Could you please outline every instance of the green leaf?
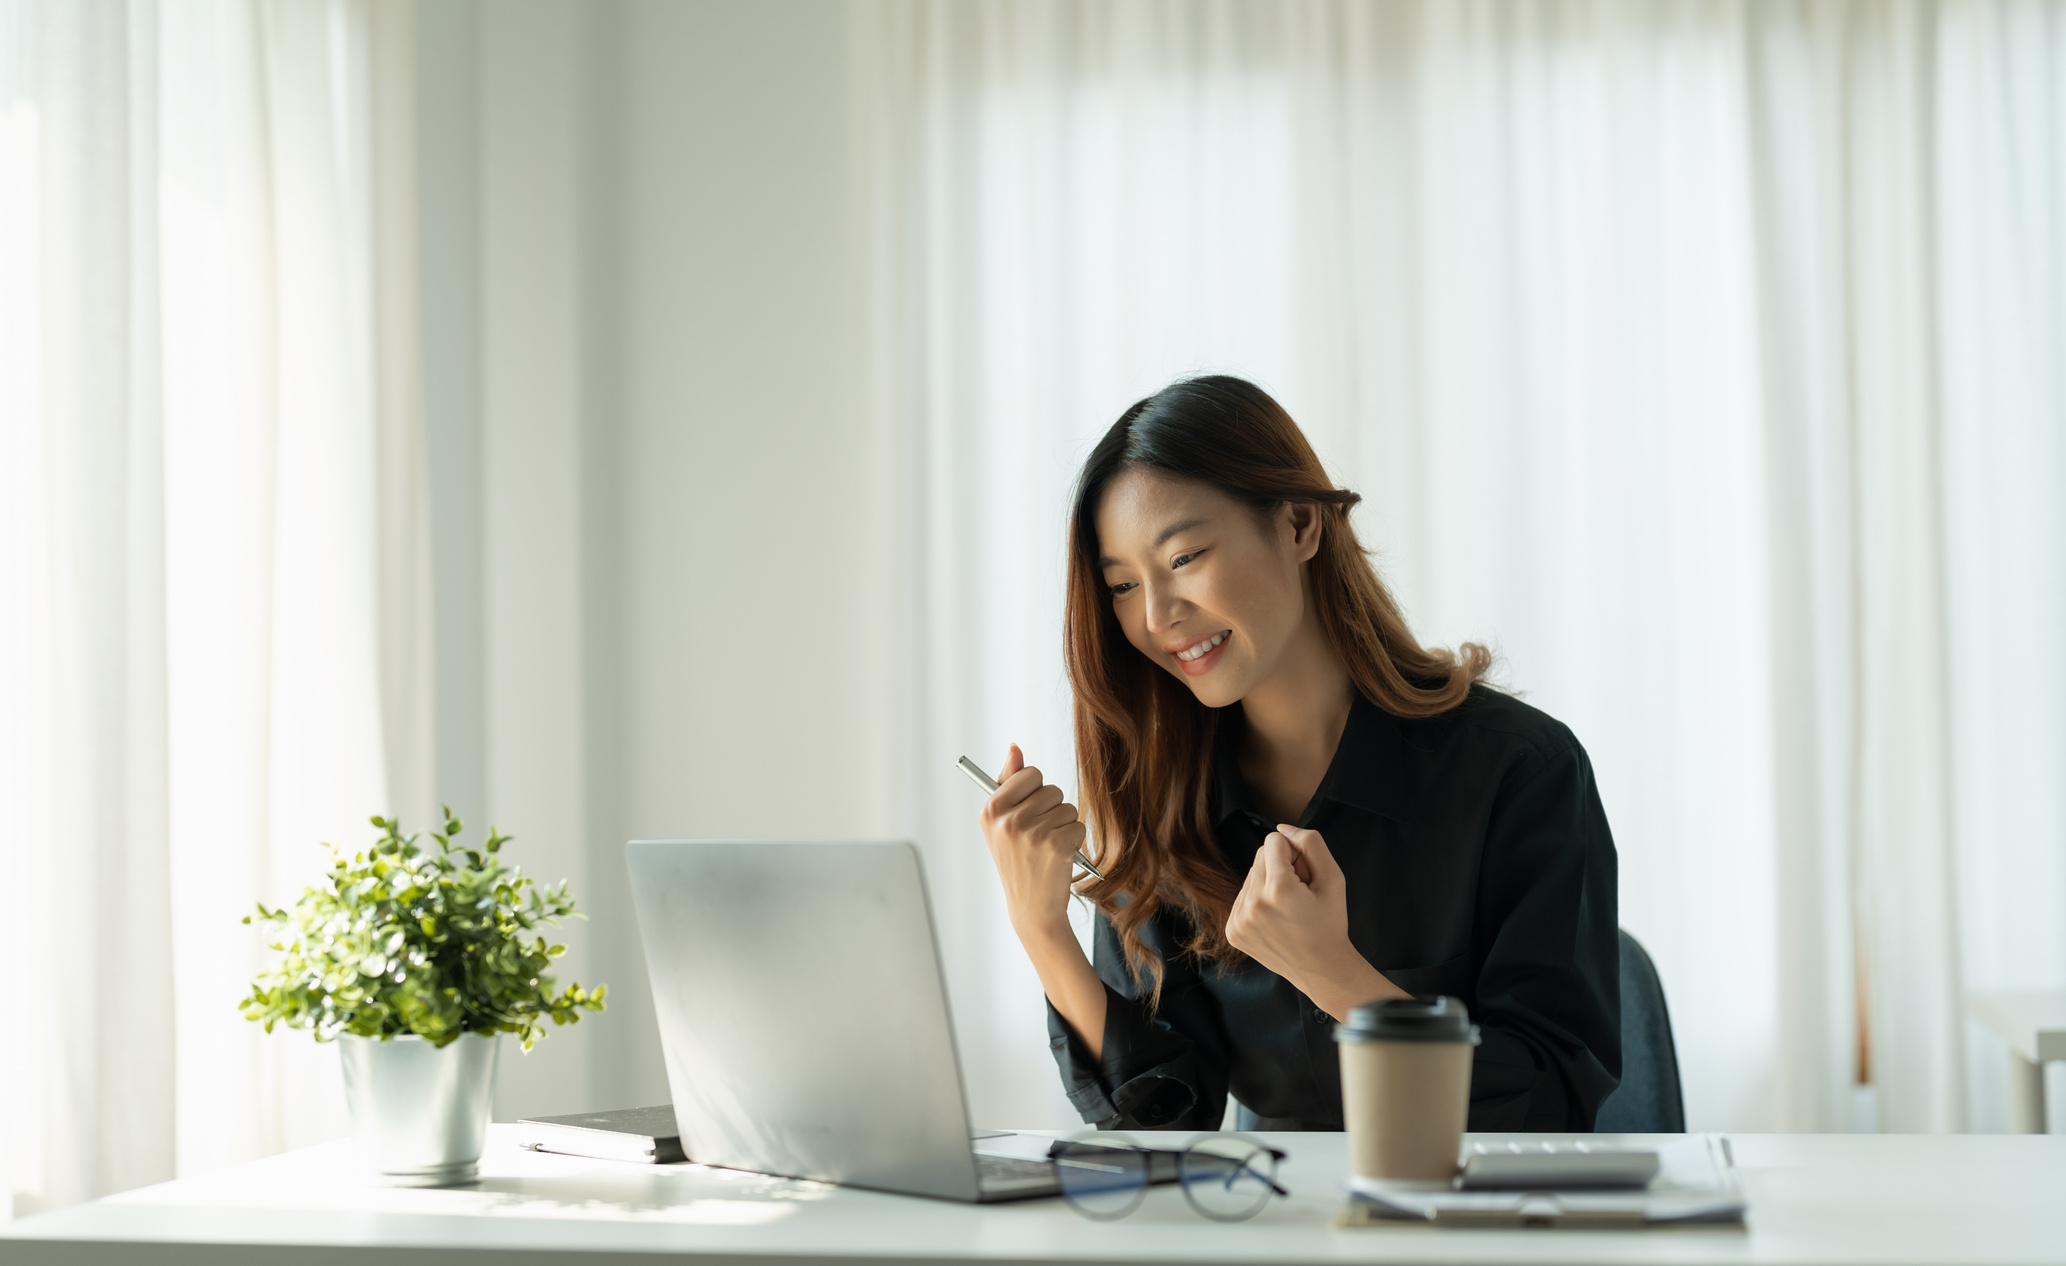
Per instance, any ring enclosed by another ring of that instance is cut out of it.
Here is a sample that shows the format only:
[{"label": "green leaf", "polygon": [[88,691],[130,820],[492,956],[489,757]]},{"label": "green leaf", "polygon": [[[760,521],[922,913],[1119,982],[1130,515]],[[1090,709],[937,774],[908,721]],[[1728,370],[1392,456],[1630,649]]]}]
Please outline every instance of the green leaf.
[{"label": "green leaf", "polygon": [[436,848],[425,849],[420,835],[404,833],[398,819],[376,815],[369,820],[381,833],[368,850],[351,854],[329,843],[330,861],[319,886],[307,887],[291,908],[269,909],[261,902],[243,922],[282,924],[268,948],[277,956],[238,1004],[240,1014],[270,1030],[276,1024],[308,1030],[320,1042],[345,1034],[385,1038],[413,1032],[442,1047],[467,1032],[516,1034],[527,1051],[542,1033],[544,1017],[555,1025],[577,1022],[580,1010],[601,1011],[604,987],[585,992],[577,983],[557,992],[549,963],[566,948],[527,933],[579,914],[564,882],[545,888],[493,856],[511,839],[492,827],[483,850],[453,848],[450,837],[463,828],[459,818],[444,805],[445,832],[431,832]]}]

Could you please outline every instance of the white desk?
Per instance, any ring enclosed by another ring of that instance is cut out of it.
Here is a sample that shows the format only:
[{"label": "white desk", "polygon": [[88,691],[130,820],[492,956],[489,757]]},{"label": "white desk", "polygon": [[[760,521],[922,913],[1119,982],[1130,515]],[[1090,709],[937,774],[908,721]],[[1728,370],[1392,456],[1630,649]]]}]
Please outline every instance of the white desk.
[{"label": "white desk", "polygon": [[1250,1222],[1223,1226],[1195,1216],[1174,1188],[1160,1188],[1125,1222],[1082,1220],[1057,1199],[981,1208],[685,1166],[659,1168],[536,1155],[514,1149],[508,1127],[494,1127],[479,1186],[452,1190],[383,1190],[358,1185],[335,1143],[0,1226],[0,1262],[5,1266],[244,1263],[392,1266],[511,1258],[526,1266],[601,1260],[787,1263],[868,1258],[951,1263],[1380,1262],[1535,1263],[2066,1263],[2066,1139],[2058,1136],[1732,1136],[1751,1200],[1749,1229],[1634,1232],[1333,1230],[1346,1154],[1341,1134],[1270,1135],[1291,1154],[1283,1176],[1292,1193]]},{"label": "white desk", "polygon": [[2044,1075],[2045,1063],[2066,1059],[2066,991],[1971,991],[1968,995],[1968,1009],[1973,1018],[2002,1037],[2009,1051],[2010,1130],[2020,1133],[2044,1133],[2047,1127]]}]

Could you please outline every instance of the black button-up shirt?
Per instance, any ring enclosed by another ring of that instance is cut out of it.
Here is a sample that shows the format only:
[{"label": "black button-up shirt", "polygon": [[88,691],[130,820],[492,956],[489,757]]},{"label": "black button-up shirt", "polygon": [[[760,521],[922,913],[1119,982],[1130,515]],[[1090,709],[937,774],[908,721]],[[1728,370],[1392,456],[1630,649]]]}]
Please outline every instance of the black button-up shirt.
[{"label": "black button-up shirt", "polygon": [[[1585,752],[1565,725],[1510,696],[1480,685],[1459,708],[1430,719],[1400,719],[1357,697],[1327,774],[1297,824],[1320,832],[1346,877],[1349,939],[1366,959],[1408,994],[1459,996],[1482,1031],[1473,1067],[1469,1129],[1492,1131],[1587,1131],[1620,1076],[1616,853]],[[1268,1129],[1343,1129],[1334,1020],[1281,977],[1250,960],[1230,970],[1183,953],[1184,915],[1166,906],[1143,928],[1143,940],[1167,965],[1160,1007],[1152,1015],[1135,994],[1117,935],[1100,912],[1092,959],[1108,995],[1102,1057],[1094,1061],[1050,1005],[1051,1044],[1069,1096],[1085,1120],[1104,1128],[1217,1129],[1230,1091]],[[1237,766],[1243,718],[1237,704],[1220,713],[1211,788],[1218,840],[1235,874],[1244,875],[1273,824],[1254,802]]]}]

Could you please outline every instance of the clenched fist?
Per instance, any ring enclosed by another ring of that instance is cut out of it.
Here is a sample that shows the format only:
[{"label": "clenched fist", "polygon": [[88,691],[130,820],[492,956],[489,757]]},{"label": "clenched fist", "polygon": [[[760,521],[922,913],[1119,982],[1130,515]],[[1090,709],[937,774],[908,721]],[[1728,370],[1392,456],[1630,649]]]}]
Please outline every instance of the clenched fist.
[{"label": "clenched fist", "polygon": [[1026,766],[1020,749],[1014,743],[999,779],[1000,786],[981,810],[980,823],[1001,882],[1010,919],[1021,936],[1068,934],[1068,902],[1071,892],[1074,854],[1086,843],[1087,830],[1060,788],[1044,783],[1040,769]]},{"label": "clenched fist", "polygon": [[1282,823],[1264,841],[1228,917],[1225,932],[1230,944],[1287,980],[1337,1019],[1345,1019],[1348,1009],[1377,997],[1405,995],[1362,957],[1348,937],[1346,881],[1320,833]]}]

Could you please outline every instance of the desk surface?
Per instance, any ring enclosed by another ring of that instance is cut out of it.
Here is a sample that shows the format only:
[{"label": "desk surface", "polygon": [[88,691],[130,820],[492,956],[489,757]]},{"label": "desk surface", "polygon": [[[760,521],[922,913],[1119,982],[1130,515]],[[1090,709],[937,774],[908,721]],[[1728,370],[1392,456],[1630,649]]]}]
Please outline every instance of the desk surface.
[{"label": "desk surface", "polygon": [[355,1179],[342,1144],[325,1145],[0,1226],[0,1264],[307,1262],[400,1265],[479,1258],[477,1250],[520,1256],[530,1266],[585,1259],[781,1263],[873,1257],[945,1263],[1380,1262],[1933,1263],[2066,1263],[2066,1136],[1731,1136],[1752,1204],[1748,1229],[1615,1232],[1394,1229],[1334,1231],[1347,1152],[1341,1134],[1269,1135],[1291,1154],[1283,1176],[1292,1193],[1249,1222],[1227,1227],[1195,1216],[1174,1188],[1158,1188],[1128,1220],[1110,1224],[1082,1220],[1057,1199],[981,1208],[691,1166],[651,1167],[539,1155],[515,1149],[509,1127],[494,1127],[478,1186],[444,1190],[380,1190]]}]

